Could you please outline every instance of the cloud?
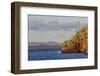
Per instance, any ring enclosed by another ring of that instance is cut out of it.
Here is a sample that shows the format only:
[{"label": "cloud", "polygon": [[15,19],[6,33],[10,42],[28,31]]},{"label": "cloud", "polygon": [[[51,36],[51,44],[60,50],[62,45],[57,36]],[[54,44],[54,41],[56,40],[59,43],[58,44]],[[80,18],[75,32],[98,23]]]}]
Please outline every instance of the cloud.
[{"label": "cloud", "polygon": [[83,26],[83,25],[88,23],[88,18],[86,17],[78,17],[64,16],[45,16],[39,15],[41,16],[37,15],[29,15],[28,19],[29,18],[28,20],[29,24],[29,30],[45,31],[52,31],[67,30],[72,30],[72,29],[76,30],[78,28]]}]

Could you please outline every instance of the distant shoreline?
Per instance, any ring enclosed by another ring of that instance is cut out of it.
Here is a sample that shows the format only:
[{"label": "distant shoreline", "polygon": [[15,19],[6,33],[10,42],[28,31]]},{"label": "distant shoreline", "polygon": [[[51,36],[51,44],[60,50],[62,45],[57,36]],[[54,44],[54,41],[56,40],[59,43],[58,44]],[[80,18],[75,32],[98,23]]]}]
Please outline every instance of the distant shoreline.
[{"label": "distant shoreline", "polygon": [[34,49],[41,49],[54,48],[61,49],[61,45],[38,45],[36,46],[28,46],[29,49],[33,48]]},{"label": "distant shoreline", "polygon": [[61,45],[63,45],[61,43],[53,42],[28,42],[28,48],[41,49],[54,48],[61,49]]}]

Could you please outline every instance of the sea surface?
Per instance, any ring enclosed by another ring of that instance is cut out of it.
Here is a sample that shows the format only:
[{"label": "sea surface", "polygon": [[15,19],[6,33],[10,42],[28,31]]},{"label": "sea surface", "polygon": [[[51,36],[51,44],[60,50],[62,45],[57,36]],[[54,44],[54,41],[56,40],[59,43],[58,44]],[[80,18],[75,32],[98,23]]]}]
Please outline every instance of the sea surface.
[{"label": "sea surface", "polygon": [[88,56],[83,53],[61,53],[61,50],[59,49],[53,48],[39,49],[30,48],[29,50],[28,48],[28,59],[29,61],[36,60],[49,60],[62,59],[77,59],[84,58],[88,58]]}]

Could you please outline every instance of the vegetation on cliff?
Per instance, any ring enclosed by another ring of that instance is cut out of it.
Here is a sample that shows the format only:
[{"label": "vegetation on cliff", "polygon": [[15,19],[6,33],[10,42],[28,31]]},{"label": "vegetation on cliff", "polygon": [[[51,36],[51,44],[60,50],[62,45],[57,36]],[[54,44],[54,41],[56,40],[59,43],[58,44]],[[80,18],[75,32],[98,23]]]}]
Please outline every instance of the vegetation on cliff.
[{"label": "vegetation on cliff", "polygon": [[66,52],[70,53],[68,52],[81,52],[87,54],[88,50],[88,46],[87,42],[88,38],[88,27],[86,26],[84,27],[80,30],[77,32],[76,33],[70,40],[64,41],[62,49],[62,52],[66,53]]}]

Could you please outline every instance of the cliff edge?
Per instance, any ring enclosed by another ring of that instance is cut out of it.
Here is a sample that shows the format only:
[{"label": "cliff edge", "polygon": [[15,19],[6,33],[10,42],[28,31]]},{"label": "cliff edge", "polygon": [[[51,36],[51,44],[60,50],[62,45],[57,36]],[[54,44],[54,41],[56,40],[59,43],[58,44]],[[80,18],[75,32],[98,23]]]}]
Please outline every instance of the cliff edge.
[{"label": "cliff edge", "polygon": [[63,45],[62,46],[62,50],[61,48],[62,51],[60,52],[65,53],[85,53],[87,56],[88,52],[88,42],[87,44],[88,40],[88,27],[86,26],[84,27],[80,30],[77,32],[76,33],[70,40],[64,41]]}]

